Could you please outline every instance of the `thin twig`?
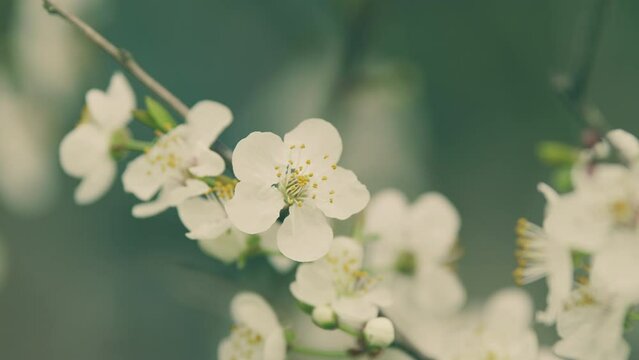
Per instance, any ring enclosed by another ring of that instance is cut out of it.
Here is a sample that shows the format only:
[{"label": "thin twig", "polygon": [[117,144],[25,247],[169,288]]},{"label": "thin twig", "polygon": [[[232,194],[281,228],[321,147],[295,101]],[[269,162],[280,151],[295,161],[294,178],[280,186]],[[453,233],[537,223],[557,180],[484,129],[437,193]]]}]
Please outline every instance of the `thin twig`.
[{"label": "thin twig", "polygon": [[590,82],[597,54],[600,44],[606,16],[613,0],[596,0],[590,15],[585,36],[585,44],[580,57],[580,61],[575,71],[570,75],[561,75],[554,78],[554,87],[563,103],[573,114],[579,125],[588,128],[598,128],[604,126],[599,123],[593,123],[602,120],[596,119],[592,120],[588,113],[588,108],[586,105],[586,95]]},{"label": "thin twig", "polygon": [[[418,349],[414,345],[411,341],[399,328],[395,322],[395,341],[391,345],[391,347],[398,349],[402,351],[416,360],[433,360],[424,354]],[[392,320],[386,313],[383,312],[379,314]]]},{"label": "thin twig", "polygon": [[[134,58],[130,52],[115,45],[89,25],[72,13],[50,0],[43,0],[43,6],[50,14],[59,16],[80,30],[85,36],[113,58],[126,70],[159,98],[173,109],[181,116],[185,119],[189,111],[189,107],[143,69]],[[214,147],[226,161],[230,166],[232,151],[227,146],[218,141],[214,145]]]}]

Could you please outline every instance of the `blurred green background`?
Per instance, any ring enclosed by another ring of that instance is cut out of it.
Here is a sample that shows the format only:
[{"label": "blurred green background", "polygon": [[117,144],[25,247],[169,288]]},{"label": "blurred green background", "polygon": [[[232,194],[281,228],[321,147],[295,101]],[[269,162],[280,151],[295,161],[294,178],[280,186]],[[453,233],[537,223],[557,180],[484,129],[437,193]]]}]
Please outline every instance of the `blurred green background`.
[{"label": "blurred green background", "polygon": [[[344,167],[352,168],[373,191],[395,186],[413,198],[425,191],[442,191],[458,208],[464,220],[459,240],[465,252],[458,269],[472,301],[479,301],[501,287],[512,286],[514,224],[521,215],[539,223],[543,212],[543,199],[536,191],[536,183],[548,180],[551,172],[536,159],[535,148],[541,140],[557,140],[579,145],[580,131],[550,86],[550,77],[575,67],[593,0],[344,0],[340,1],[152,0],[66,1],[114,42],[132,51],[145,68],[190,105],[203,98],[221,101],[235,111],[234,123],[221,139],[231,146],[254,129],[282,134],[307,117],[325,117],[339,128],[345,143]],[[238,290],[253,289],[281,305],[287,303],[287,284],[259,260],[240,273],[201,254],[195,242],[187,240],[174,210],[147,220],[134,220],[129,212],[136,199],[124,193],[120,182],[97,204],[83,208],[73,204],[72,193],[77,181],[63,175],[56,161],[57,144],[78,119],[86,89],[105,87],[116,65],[75,32],[64,38],[43,37],[52,29],[69,27],[39,9],[39,0],[0,0],[0,72],[18,93],[29,94],[28,108],[45,114],[47,121],[32,121],[27,133],[37,137],[43,146],[40,157],[54,169],[38,177],[41,182],[18,191],[8,186],[3,198],[19,196],[42,205],[24,209],[18,200],[0,202],[0,233],[8,252],[8,276],[0,297],[0,357],[4,359],[212,359],[218,341],[228,332],[228,301]],[[639,1],[616,0],[608,13],[587,99],[599,107],[612,126],[639,132]],[[17,49],[31,49],[32,62],[52,65],[45,85],[65,81],[56,65],[76,72],[73,88],[41,94],[39,82],[44,77],[27,68]],[[13,163],[24,162],[23,153],[12,147],[0,147],[0,178],[11,176]],[[30,119],[0,118],[5,138],[15,138],[7,124]],[[541,306],[545,291],[543,283],[527,287]],[[55,49],[66,49],[65,41],[78,43],[62,57],[54,57]],[[41,199],[29,199],[31,191],[49,194]],[[543,341],[552,340],[552,332],[541,328]],[[19,21],[21,12],[28,12],[30,21]],[[134,82],[141,95],[146,93]]]}]

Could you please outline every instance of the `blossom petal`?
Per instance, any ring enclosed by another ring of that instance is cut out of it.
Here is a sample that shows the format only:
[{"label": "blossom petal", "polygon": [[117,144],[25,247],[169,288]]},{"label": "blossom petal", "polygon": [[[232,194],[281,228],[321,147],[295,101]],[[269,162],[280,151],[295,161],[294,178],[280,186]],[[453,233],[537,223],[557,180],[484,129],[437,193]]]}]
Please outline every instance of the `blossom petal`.
[{"label": "blossom petal", "polygon": [[624,158],[628,160],[636,160],[639,155],[639,142],[637,138],[633,135],[623,130],[619,129],[614,129],[616,130],[609,131],[606,136],[613,146],[620,151]]},{"label": "blossom petal", "polygon": [[186,234],[188,238],[199,240],[214,239],[218,237],[228,230],[231,225],[229,220],[223,207],[218,201],[199,197],[193,197],[183,202],[177,206],[178,215],[180,219],[190,232]]},{"label": "blossom petal", "polygon": [[408,208],[406,197],[400,191],[393,189],[386,189],[375,194],[372,198],[365,212],[366,217],[365,226],[365,232],[368,234],[374,234],[386,237],[391,241],[400,241],[403,236],[399,236],[403,230],[404,222],[407,216]]},{"label": "blossom petal", "polygon": [[203,252],[226,263],[230,263],[237,260],[246,247],[246,235],[234,229],[228,229],[217,237],[207,238],[203,238],[198,241],[198,245]]},{"label": "blossom petal", "polygon": [[419,197],[410,210],[409,218],[410,238],[416,249],[421,249],[432,258],[439,259],[445,258],[449,253],[457,238],[460,225],[460,218],[458,212],[446,197],[438,193],[426,193]]},{"label": "blossom petal", "polygon": [[140,200],[146,201],[152,198],[159,190],[165,180],[158,170],[159,169],[149,161],[148,154],[144,154],[139,156],[128,164],[122,176],[123,185],[126,192],[132,193]]},{"label": "blossom petal", "polygon": [[451,271],[445,268],[432,264],[424,266],[421,266],[417,275],[416,283],[413,287],[417,302],[426,313],[433,315],[440,315],[451,314],[460,309],[466,300],[466,296],[465,291],[458,277]]},{"label": "blossom petal", "polygon": [[267,230],[278,219],[280,210],[285,206],[280,192],[271,186],[258,184],[250,182],[242,181],[236,185],[234,197],[226,204],[226,209],[231,222],[239,229],[244,232],[251,234],[256,234]]},{"label": "blossom petal", "polygon": [[302,262],[315,261],[328,253],[333,239],[333,232],[324,215],[316,208],[307,205],[301,207],[295,206],[291,207],[289,216],[285,219],[278,233],[278,246],[281,252],[287,257],[295,261]]},{"label": "blossom petal", "polygon": [[119,71],[112,76],[109,87],[106,92],[95,89],[89,91],[86,96],[87,107],[93,118],[104,129],[114,130],[123,127],[130,121],[133,109],[135,108],[135,95],[126,78]]},{"label": "blossom petal", "polygon": [[85,177],[77,188],[74,195],[76,203],[83,205],[93,203],[106,193],[112,185],[116,175],[117,170],[117,166],[116,162],[110,159],[108,159],[98,164],[97,163],[95,168]]},{"label": "blossom petal", "polygon": [[232,114],[229,108],[220,103],[208,100],[204,100],[199,102],[192,107],[189,112],[186,119],[189,131],[189,136],[188,140],[193,143],[201,142],[208,147],[218,138],[222,131],[228,127],[232,121]]},{"label": "blossom petal", "polygon": [[59,151],[61,165],[64,171],[69,175],[75,177],[82,177],[89,173],[96,165],[96,163],[102,162],[109,157],[109,136],[92,124],[81,124],[66,135],[61,143]]},{"label": "blossom petal", "polygon": [[314,262],[316,263],[301,264],[298,268],[296,274],[296,280],[290,286],[291,292],[296,299],[302,303],[314,306],[326,305],[333,301],[337,296],[334,288],[330,270],[326,264],[322,262]]},{"label": "blossom petal", "polygon": [[234,174],[239,180],[257,182],[270,185],[277,183],[278,179],[277,175],[279,171],[284,171],[283,167],[287,159],[287,150],[280,137],[272,133],[264,132],[253,132],[239,142],[234,149],[232,162]]},{"label": "blossom petal", "polygon": [[277,328],[271,332],[271,333],[266,339],[263,350],[263,360],[285,360],[286,358],[287,344],[284,335],[283,329]]},{"label": "blossom petal", "polygon": [[183,185],[172,187],[168,194],[168,201],[171,206],[177,206],[186,200],[194,197],[200,195],[207,193],[209,190],[209,186],[202,181],[194,179],[187,179]]},{"label": "blossom petal", "polygon": [[370,199],[370,194],[366,186],[361,183],[353,172],[337,166],[327,177],[326,183],[321,185],[318,190],[315,203],[327,217],[335,218],[340,220],[344,220],[354,214],[359,212],[365,208]]},{"label": "blossom petal", "polygon": [[195,176],[200,177],[211,176],[211,177],[220,175],[224,171],[225,167],[225,163],[223,158],[217,153],[205,147],[201,147],[196,150],[196,161],[197,165],[189,168],[189,172]]},{"label": "blossom petal", "polygon": [[280,226],[277,222],[266,231],[260,234],[261,240],[260,245],[263,249],[268,251],[278,253],[275,255],[270,255],[268,258],[269,263],[280,273],[286,273],[294,267],[295,263],[291,260],[282,255],[277,246],[277,233],[279,230]]},{"label": "blossom petal", "polygon": [[263,336],[269,335],[280,327],[279,323],[275,314],[270,305],[260,296],[253,293],[246,292],[238,294],[234,297],[231,303],[231,315],[235,322],[239,324],[245,325],[261,334]]},{"label": "blossom petal", "polygon": [[342,150],[342,140],[336,128],[330,123],[322,119],[308,119],[303,121],[291,131],[284,136],[284,143],[288,146],[299,146],[304,145],[305,156],[311,159],[324,159],[325,157],[334,164],[338,162],[341,156]]},{"label": "blossom petal", "polygon": [[512,335],[520,334],[528,330],[532,319],[532,311],[533,307],[531,298],[522,290],[515,288],[501,290],[491,297],[485,307],[483,317],[487,327],[499,334]]},{"label": "blossom petal", "polygon": [[333,308],[339,319],[339,321],[354,327],[360,327],[367,321],[378,316],[379,308],[373,304],[360,298],[341,298],[333,303]]}]

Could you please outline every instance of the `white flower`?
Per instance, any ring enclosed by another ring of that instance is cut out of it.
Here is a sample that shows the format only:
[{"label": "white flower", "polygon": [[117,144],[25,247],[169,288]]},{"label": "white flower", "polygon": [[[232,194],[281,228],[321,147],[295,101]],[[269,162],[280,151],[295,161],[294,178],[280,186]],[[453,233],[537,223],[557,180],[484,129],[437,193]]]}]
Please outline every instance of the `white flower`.
[{"label": "white flower", "polygon": [[573,172],[574,191],[560,196],[548,206],[544,226],[546,233],[572,249],[590,253],[598,251],[608,242],[609,236],[619,229],[636,228],[639,193],[639,180],[637,172],[620,165],[608,164],[599,164],[593,167],[576,166]]},{"label": "white flower", "polygon": [[337,130],[329,123],[320,119],[310,119],[302,122],[282,139],[273,133],[254,132],[237,144],[233,156],[233,167],[235,175],[240,181],[236,186],[234,198],[226,206],[231,221],[242,231],[251,234],[262,232],[269,228],[278,218],[282,209],[289,208],[289,213],[277,235],[278,246],[284,255],[296,261],[304,262],[317,260],[328,252],[334,234],[325,217],[343,220],[362,210],[369,201],[369,192],[358,180],[353,172],[337,166],[342,150],[342,142]]},{"label": "white flower", "polygon": [[558,317],[557,328],[561,339],[553,348],[558,355],[578,360],[625,360],[629,358],[630,348],[623,338],[624,322],[628,306],[627,302],[614,297],[595,285],[576,289],[573,293],[571,301],[566,308]]},{"label": "white flower", "polygon": [[[555,322],[557,315],[562,308],[564,303],[569,297],[573,282],[573,264],[570,249],[562,243],[551,237],[541,228],[521,218],[516,227],[518,249],[516,253],[518,266],[514,273],[515,281],[520,285],[528,284],[546,276],[548,286],[547,309],[543,312],[537,313],[537,320],[546,324],[551,324]],[[540,184],[539,189],[546,197],[549,205],[558,200],[558,195],[547,184]]]},{"label": "white flower", "polygon": [[331,307],[327,305],[321,305],[315,307],[312,311],[311,316],[314,323],[321,328],[326,329],[332,329],[336,328],[337,324],[337,317],[335,313]]},{"label": "white flower", "polygon": [[232,115],[227,107],[219,103],[211,101],[201,101],[190,110],[186,118],[186,123],[178,126],[158,139],[154,146],[145,153],[129,163],[123,175],[123,182],[125,191],[132,193],[141,200],[148,201],[159,192],[156,200],[137,205],[133,209],[133,215],[137,217],[147,217],[155,215],[170,207],[178,205],[185,200],[205,193],[209,191],[209,186],[197,178],[202,177],[210,177],[219,175],[224,171],[225,165],[220,155],[209,149],[221,132],[231,123]]},{"label": "white flower", "polygon": [[303,264],[298,267],[295,280],[290,287],[292,293],[296,299],[303,303],[314,307],[323,306],[330,306],[337,314],[339,322],[355,327],[359,327],[369,320],[378,316],[379,306],[388,306],[390,302],[388,291],[379,286],[379,280],[362,270],[362,262],[363,250],[361,244],[352,239],[344,237],[336,237],[329,252],[322,260],[311,263]]},{"label": "white flower", "polygon": [[382,317],[378,317],[368,321],[364,327],[363,332],[365,341],[368,346],[382,348],[388,347],[395,339],[395,331],[393,323],[388,318]]},{"label": "white flower", "polygon": [[436,358],[447,360],[470,360],[503,359],[534,360],[538,358],[539,352],[537,338],[531,328],[532,308],[532,302],[524,292],[518,289],[507,289],[499,292],[491,297],[480,314],[469,314],[466,319],[459,324],[458,329],[452,331],[446,339],[445,354],[441,354]]},{"label": "white flower", "polygon": [[62,167],[68,175],[83,179],[75,192],[75,199],[78,204],[86,204],[94,202],[104,194],[111,186],[115,177],[117,169],[116,161],[111,157],[111,140],[115,133],[126,127],[131,118],[132,112],[135,107],[135,96],[125,77],[119,73],[115,73],[106,92],[95,89],[89,91],[86,96],[86,105],[90,119],[80,124],[64,138],[60,146],[60,159]]},{"label": "white flower", "polygon": [[634,275],[639,273],[639,238],[634,231],[620,231],[611,236],[608,245],[593,256],[592,259],[590,278],[591,283],[605,289],[608,294],[624,300],[630,303],[635,303],[639,302],[639,277]]},{"label": "white flower", "polygon": [[267,302],[257,294],[249,293],[240,293],[233,298],[231,305],[231,314],[234,324],[231,335],[222,341],[218,348],[218,359],[223,360],[284,360],[286,356],[286,343],[283,330],[275,314]]},{"label": "white flower", "polygon": [[417,320],[414,314],[431,315],[436,314],[440,316],[454,312],[462,306],[465,300],[465,292],[458,278],[449,266],[460,226],[460,218],[454,206],[443,196],[437,193],[426,193],[419,197],[412,206],[408,204],[403,194],[395,190],[386,190],[375,195],[365,213],[365,236],[374,238],[367,247],[366,258],[367,266],[384,276],[393,293],[401,294],[388,311],[394,321],[402,324],[406,321]]},{"label": "white flower", "polygon": [[[184,201],[177,206],[178,214],[182,222],[189,231],[185,236],[190,239],[197,240],[203,252],[226,263],[236,262],[248,249],[250,235],[240,231],[231,224],[221,202],[231,194],[223,190],[215,192],[215,196],[205,197],[195,197]],[[289,271],[294,264],[291,260],[279,254],[276,243],[276,234],[279,228],[279,224],[275,224],[269,229],[260,235],[259,245],[262,250],[275,254],[267,256],[269,261],[275,269],[283,273]]]}]

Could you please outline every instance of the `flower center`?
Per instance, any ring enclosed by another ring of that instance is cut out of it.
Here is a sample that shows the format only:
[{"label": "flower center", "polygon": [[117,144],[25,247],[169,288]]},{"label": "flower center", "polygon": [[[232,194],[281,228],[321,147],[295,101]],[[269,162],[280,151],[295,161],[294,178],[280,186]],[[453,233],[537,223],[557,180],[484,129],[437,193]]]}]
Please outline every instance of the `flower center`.
[{"label": "flower center", "polygon": [[398,255],[394,265],[394,270],[403,275],[409,276],[413,276],[417,269],[417,261],[416,257],[414,253],[408,250],[404,250]]},{"label": "flower center", "polygon": [[[325,155],[319,160],[312,160],[306,149],[305,144],[291,145],[289,148],[289,160],[283,165],[274,167],[275,172],[279,182],[276,186],[283,195],[285,201],[288,206],[296,205],[301,207],[307,199],[316,200],[318,196],[322,198],[326,197],[329,203],[332,204],[334,200],[335,191],[331,189],[327,189],[325,185],[329,178],[327,174],[337,169],[336,164],[331,164],[329,155]],[[320,174],[315,174],[316,170]]]},{"label": "flower center", "polygon": [[261,358],[260,350],[263,344],[264,340],[261,334],[258,333],[252,329],[244,325],[234,325],[231,330],[231,335],[230,339],[232,352],[231,360],[242,360],[257,359]]},{"label": "flower center", "polygon": [[628,201],[624,200],[619,200],[614,202],[610,206],[610,211],[613,218],[616,224],[630,226],[634,225],[636,215],[633,207]]}]

